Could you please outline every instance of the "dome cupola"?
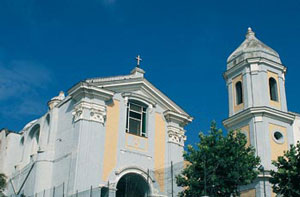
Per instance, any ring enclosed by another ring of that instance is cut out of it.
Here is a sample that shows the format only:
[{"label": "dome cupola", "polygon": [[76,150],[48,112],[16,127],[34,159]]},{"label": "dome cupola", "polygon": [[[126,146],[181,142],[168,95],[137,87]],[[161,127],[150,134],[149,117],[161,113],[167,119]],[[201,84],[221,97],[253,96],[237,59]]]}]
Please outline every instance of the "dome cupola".
[{"label": "dome cupola", "polygon": [[246,38],[242,44],[228,57],[227,62],[227,69],[229,69],[235,65],[247,59],[254,58],[264,58],[275,62],[281,64],[281,61],[278,53],[274,50],[266,45],[258,39],[256,38],[255,34],[249,26],[246,36]]}]

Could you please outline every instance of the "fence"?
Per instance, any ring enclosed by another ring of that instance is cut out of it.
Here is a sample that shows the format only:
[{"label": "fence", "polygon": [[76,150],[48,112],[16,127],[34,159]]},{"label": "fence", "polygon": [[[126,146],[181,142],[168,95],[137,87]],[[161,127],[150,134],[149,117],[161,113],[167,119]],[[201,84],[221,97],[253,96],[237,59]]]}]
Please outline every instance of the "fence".
[{"label": "fence", "polygon": [[65,188],[65,184],[63,184],[46,190],[41,191],[43,192],[36,193],[33,195],[27,196],[23,194],[17,195],[9,195],[9,197],[109,197],[109,191],[108,187],[94,187],[94,189],[91,185],[91,188],[87,190],[81,191],[77,191],[73,194],[68,196]]},{"label": "fence", "polygon": [[166,194],[165,195],[172,197],[175,196],[177,196],[178,192],[182,190],[182,188],[178,187],[176,183],[176,176],[181,173],[184,167],[184,162],[181,162],[175,163],[172,162],[170,163],[164,167],[159,169],[155,169],[149,173],[150,176],[154,177],[155,181],[154,185],[158,188],[160,187],[159,184],[163,184],[164,186],[164,190],[161,192]]},{"label": "fence", "polygon": [[[152,179],[153,186],[165,195],[172,197],[178,195],[176,194],[183,189],[176,186],[176,175],[180,174],[184,166],[183,162],[175,163],[173,165],[172,161],[171,163],[165,165],[160,168],[152,170],[148,169],[146,173],[147,178],[146,182],[150,183]],[[68,191],[67,192],[67,187],[65,183],[62,184],[49,189],[44,190],[38,193],[33,194],[26,197],[114,197],[113,192],[110,195],[110,190],[115,190],[115,188],[109,188],[109,181],[106,186],[100,187],[95,187],[91,186],[90,188],[83,191],[77,191],[70,195]],[[9,195],[9,197],[25,197],[25,196],[22,192],[18,195]]]}]

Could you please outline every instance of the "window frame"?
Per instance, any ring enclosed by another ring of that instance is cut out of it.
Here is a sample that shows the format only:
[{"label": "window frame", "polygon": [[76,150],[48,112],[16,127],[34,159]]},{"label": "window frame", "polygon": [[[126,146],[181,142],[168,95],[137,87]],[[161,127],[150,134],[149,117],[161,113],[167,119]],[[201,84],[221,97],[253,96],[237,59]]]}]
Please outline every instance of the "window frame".
[{"label": "window frame", "polygon": [[277,80],[273,77],[269,77],[269,92],[270,100],[275,102],[279,102],[279,98],[278,91],[279,93],[278,89],[278,85]]},{"label": "window frame", "polygon": [[[126,130],[125,128],[126,133],[138,136],[147,138],[147,113],[148,105],[145,104],[145,103],[135,100],[128,100],[126,107]],[[133,132],[129,130],[130,128],[130,120],[138,121],[139,123],[139,131],[135,132]],[[140,118],[134,117],[130,114],[132,113],[139,114],[140,116]],[[138,107],[142,110],[138,111],[136,110],[131,107],[132,105]]]},{"label": "window frame", "polygon": [[[240,105],[244,103],[243,90],[243,85],[242,81],[237,81],[235,84],[235,104],[236,106]],[[238,94],[238,86],[236,85],[240,84],[240,94]],[[241,100],[241,102],[238,101]]]}]

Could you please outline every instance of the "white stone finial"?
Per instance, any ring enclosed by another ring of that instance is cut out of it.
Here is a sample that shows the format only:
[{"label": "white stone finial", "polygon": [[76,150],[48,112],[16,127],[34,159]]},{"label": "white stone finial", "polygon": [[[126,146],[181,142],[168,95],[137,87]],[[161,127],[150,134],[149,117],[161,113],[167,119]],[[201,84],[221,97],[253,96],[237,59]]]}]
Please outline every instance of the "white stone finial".
[{"label": "white stone finial", "polygon": [[49,110],[50,109],[52,109],[59,103],[63,100],[65,99],[65,95],[63,91],[60,91],[58,96],[52,98],[48,103]]},{"label": "white stone finial", "polygon": [[62,99],[62,101],[65,97],[65,95],[63,91],[60,91],[58,97]]},{"label": "white stone finial", "polygon": [[246,36],[247,40],[248,38],[252,38],[255,37],[255,33],[253,32],[251,27],[248,27],[248,30]]}]

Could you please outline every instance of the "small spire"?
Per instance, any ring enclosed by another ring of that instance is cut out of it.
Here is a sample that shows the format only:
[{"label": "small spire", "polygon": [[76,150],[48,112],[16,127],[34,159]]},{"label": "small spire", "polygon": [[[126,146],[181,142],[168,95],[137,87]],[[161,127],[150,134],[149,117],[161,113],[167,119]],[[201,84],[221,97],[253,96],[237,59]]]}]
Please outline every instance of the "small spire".
[{"label": "small spire", "polygon": [[248,30],[246,36],[247,40],[248,38],[252,38],[255,37],[255,33],[253,32],[251,27],[248,27]]}]

